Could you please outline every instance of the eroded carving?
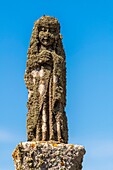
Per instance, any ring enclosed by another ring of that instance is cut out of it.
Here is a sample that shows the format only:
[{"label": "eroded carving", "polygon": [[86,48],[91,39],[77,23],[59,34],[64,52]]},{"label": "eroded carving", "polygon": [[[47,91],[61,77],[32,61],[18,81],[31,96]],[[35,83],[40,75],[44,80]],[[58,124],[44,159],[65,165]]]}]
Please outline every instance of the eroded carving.
[{"label": "eroded carving", "polygon": [[47,141],[52,140],[67,143],[68,141],[68,135],[67,120],[65,111],[66,99],[66,74],[65,59],[65,55],[62,44],[62,38],[60,34],[60,25],[57,19],[48,16],[44,16],[35,22],[28,51],[28,57],[26,70],[25,75],[25,80],[28,91],[28,101],[27,105],[28,109],[27,120],[27,133],[28,141],[34,141],[32,140],[41,141]]}]

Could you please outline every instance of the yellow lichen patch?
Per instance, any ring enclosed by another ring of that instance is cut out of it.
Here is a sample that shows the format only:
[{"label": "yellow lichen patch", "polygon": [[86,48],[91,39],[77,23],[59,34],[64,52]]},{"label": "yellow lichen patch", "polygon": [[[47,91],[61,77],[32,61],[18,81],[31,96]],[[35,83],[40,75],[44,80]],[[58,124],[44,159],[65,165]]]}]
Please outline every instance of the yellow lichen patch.
[{"label": "yellow lichen patch", "polygon": [[31,143],[30,145],[33,149],[35,147],[35,143]]},{"label": "yellow lichen patch", "polygon": [[62,160],[61,165],[62,166],[64,166],[64,162]]},{"label": "yellow lichen patch", "polygon": [[59,145],[56,143],[51,144],[55,147],[57,147]]},{"label": "yellow lichen patch", "polygon": [[15,159],[17,159],[18,151],[17,149],[13,151],[15,152],[12,153],[12,157]]},{"label": "yellow lichen patch", "polygon": [[74,148],[74,145],[72,144],[68,145],[72,148]]},{"label": "yellow lichen patch", "polygon": [[46,143],[48,141],[38,141],[41,143]]}]

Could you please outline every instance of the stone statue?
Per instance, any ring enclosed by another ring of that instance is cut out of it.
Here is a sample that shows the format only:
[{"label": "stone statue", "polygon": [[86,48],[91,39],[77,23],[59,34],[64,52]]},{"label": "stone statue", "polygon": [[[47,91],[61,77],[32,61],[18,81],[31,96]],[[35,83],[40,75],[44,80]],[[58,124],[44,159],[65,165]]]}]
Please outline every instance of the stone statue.
[{"label": "stone statue", "polygon": [[66,143],[68,142],[68,135],[67,120],[65,111],[66,99],[66,75],[65,58],[65,54],[63,48],[62,41],[62,37],[60,33],[60,25],[57,19],[48,16],[44,16],[35,22],[28,51],[28,57],[26,70],[25,75],[25,80],[28,91],[28,101],[27,105],[28,109],[27,120],[27,133],[28,141],[56,141]]}]

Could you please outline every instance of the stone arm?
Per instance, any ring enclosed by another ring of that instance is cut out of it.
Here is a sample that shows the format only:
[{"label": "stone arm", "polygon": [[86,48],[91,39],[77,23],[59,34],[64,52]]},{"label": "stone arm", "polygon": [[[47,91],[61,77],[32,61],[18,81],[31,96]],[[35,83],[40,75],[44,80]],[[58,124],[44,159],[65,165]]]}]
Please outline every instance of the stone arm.
[{"label": "stone arm", "polygon": [[52,57],[51,52],[47,51],[48,50],[44,50],[39,54],[37,56],[37,62],[39,65],[46,64],[50,64],[51,66],[52,62]]},{"label": "stone arm", "polygon": [[65,62],[65,58],[63,58],[63,57],[56,54],[53,54],[54,58],[54,66],[53,73],[56,80],[54,80],[54,96],[53,109],[55,109],[56,105],[58,105],[59,102],[62,106],[64,108],[66,104],[66,96],[65,98],[66,92],[66,73]]},{"label": "stone arm", "polygon": [[63,98],[64,104],[64,108],[66,105],[66,64],[65,59],[63,63],[63,68],[62,72],[63,76],[63,96],[64,100]]},{"label": "stone arm", "polygon": [[47,51],[48,50],[43,50],[41,53],[34,55],[31,56],[31,59],[28,59],[27,64],[27,70],[28,72],[31,71],[37,67],[43,64],[44,62],[44,64],[49,63],[51,63],[52,59],[52,57],[51,52]]},{"label": "stone arm", "polygon": [[26,87],[30,90],[33,90],[33,77],[32,72],[36,70],[37,71],[39,71],[41,67],[42,66],[46,66],[44,67],[51,66],[52,66],[52,57],[51,52],[50,52],[47,50],[43,50],[42,52],[36,55],[32,55],[31,58],[28,59],[27,64],[27,68],[25,74],[24,79],[26,83]]}]

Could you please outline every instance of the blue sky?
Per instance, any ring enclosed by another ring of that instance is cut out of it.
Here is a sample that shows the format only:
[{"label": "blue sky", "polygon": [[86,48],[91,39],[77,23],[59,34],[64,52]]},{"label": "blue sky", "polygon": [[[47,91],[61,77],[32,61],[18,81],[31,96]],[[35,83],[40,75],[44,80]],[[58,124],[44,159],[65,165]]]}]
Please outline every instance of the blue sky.
[{"label": "blue sky", "polygon": [[83,170],[113,170],[113,9],[113,0],[80,0],[82,1],[72,0],[68,1],[60,0],[55,1],[51,0],[25,0],[23,1],[6,0],[1,1],[0,10],[0,90],[0,110],[1,114],[0,123],[0,170],[14,170],[13,161],[11,157],[12,152],[16,146],[21,141],[26,141],[26,116],[27,110],[26,106],[27,98],[27,90],[23,79],[25,70],[27,55],[27,51],[29,44],[34,21],[35,21],[43,15],[49,15],[58,18],[61,25],[61,32],[63,36],[63,43],[66,54],[67,68],[67,105],[66,110],[68,119],[69,133],[69,143],[80,144],[85,146],[87,152],[84,158],[83,166]]}]

